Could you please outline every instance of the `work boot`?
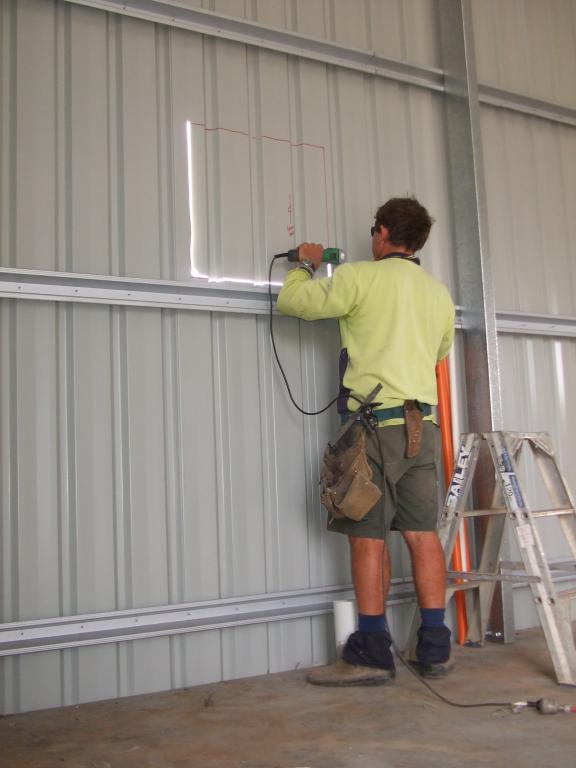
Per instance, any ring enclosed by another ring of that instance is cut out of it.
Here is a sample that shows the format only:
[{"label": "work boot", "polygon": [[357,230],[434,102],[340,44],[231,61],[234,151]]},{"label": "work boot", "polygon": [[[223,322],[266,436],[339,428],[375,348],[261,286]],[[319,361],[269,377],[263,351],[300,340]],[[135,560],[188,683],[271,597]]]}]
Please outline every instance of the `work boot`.
[{"label": "work boot", "polygon": [[418,631],[418,640],[416,650],[416,656],[418,660],[417,669],[423,677],[432,678],[444,677],[450,672],[454,665],[450,663],[450,631],[446,626],[438,627],[421,627]]},{"label": "work boot", "polygon": [[356,631],[349,636],[342,652],[342,658],[350,664],[390,670],[394,670],[394,661],[391,649],[391,638],[388,630],[373,632],[364,632]]},{"label": "work boot", "polygon": [[312,684],[322,686],[372,686],[381,685],[391,682],[395,676],[395,669],[383,669],[351,664],[342,659],[338,659],[335,663],[313,669],[307,674],[307,681]]},{"label": "work boot", "polygon": [[318,685],[333,686],[378,685],[386,684],[394,679],[395,675],[394,661],[391,650],[391,639],[387,630],[378,632],[355,632],[349,636],[342,653],[342,658],[332,664],[312,670],[307,677],[309,682]]}]

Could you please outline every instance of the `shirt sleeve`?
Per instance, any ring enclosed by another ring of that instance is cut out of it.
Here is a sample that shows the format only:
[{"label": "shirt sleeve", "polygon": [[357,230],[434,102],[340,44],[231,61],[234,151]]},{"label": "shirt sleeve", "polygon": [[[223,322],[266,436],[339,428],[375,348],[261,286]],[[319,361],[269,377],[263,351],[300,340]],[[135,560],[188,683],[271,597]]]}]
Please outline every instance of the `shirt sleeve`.
[{"label": "shirt sleeve", "polygon": [[437,357],[438,362],[448,355],[453,343],[455,332],[455,308],[450,298],[450,311],[448,314],[448,319],[446,327],[440,346]]},{"label": "shirt sleeve", "polygon": [[277,308],[283,314],[297,317],[306,320],[313,320],[343,317],[352,313],[357,305],[357,284],[354,272],[349,264],[344,264],[336,269],[333,276],[315,280],[311,279],[307,272],[302,269],[295,269],[289,272],[277,300]]}]

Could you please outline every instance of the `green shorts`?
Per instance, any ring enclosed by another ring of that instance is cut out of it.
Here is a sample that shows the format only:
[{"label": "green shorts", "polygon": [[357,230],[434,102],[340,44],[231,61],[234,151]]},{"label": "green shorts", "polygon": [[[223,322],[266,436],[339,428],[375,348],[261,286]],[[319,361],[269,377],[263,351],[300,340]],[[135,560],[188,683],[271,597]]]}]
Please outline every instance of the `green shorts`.
[{"label": "green shorts", "polygon": [[[423,421],[423,432],[421,449],[418,456],[410,459],[405,458],[405,424],[379,427],[374,431],[367,432],[366,447],[373,474],[373,481],[382,490],[382,497],[361,521],[355,521],[345,518],[335,519],[328,523],[328,530],[359,537],[379,539],[385,539],[389,530],[408,531],[433,531],[437,529],[439,510],[439,485],[440,439],[439,428],[431,421]],[[379,441],[384,462],[383,475],[380,470],[381,460],[377,440]]]}]

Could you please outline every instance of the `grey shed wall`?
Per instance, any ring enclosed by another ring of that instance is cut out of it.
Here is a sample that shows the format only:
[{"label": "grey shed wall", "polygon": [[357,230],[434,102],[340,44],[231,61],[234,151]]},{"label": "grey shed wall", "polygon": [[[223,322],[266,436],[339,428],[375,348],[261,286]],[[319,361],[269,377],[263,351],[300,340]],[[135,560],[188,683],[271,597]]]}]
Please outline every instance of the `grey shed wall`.
[{"label": "grey shed wall", "polygon": [[[345,541],[325,534],[316,481],[322,446],[336,425],[333,414],[305,420],[291,407],[272,361],[265,314],[59,302],[45,300],[0,300],[1,618],[7,624],[102,613],[103,619],[183,605],[206,612],[202,631],[10,656],[0,660],[1,708],[6,713],[173,688],[321,663],[332,653],[331,620],[325,613],[210,629],[210,617],[224,606],[241,613],[252,599],[325,596],[349,586]],[[342,246],[353,259],[366,257],[372,216],[378,203],[394,194],[414,193],[428,204],[438,222],[425,254],[426,268],[456,291],[442,94],[424,88],[56,0],[12,0],[0,5],[0,267],[134,278],[153,286],[161,281],[188,281],[191,273],[264,282],[270,256],[306,238]],[[567,250],[576,191],[575,128],[484,105],[481,117],[498,309],[573,316],[574,256]],[[239,2],[232,0],[203,7],[435,69],[442,65],[434,2],[416,2]],[[500,342],[506,428],[551,431],[572,488],[574,439],[567,425],[574,415],[575,342],[570,338],[504,335]],[[507,62],[496,72],[490,23],[499,27],[498,53],[524,48],[537,4],[518,1],[508,25],[500,29],[500,3],[473,3],[480,80],[543,97],[574,105],[565,68],[575,74],[575,3],[560,1],[542,23],[556,25],[540,42],[537,56],[559,62],[546,75],[507,82]],[[337,330],[332,323],[302,324],[278,317],[275,334],[296,398],[313,408],[324,404],[336,389]],[[528,600],[518,591],[516,624],[526,627],[535,622]],[[393,541],[394,577],[409,574],[406,552]],[[403,636],[408,611],[401,605],[392,610],[392,627]],[[562,545],[551,532],[552,555],[562,557]]]},{"label": "grey shed wall", "polygon": [[[573,214],[576,204],[576,124],[560,123],[482,103],[480,113],[485,170],[490,243],[497,310],[542,317],[544,329],[553,326],[555,321],[576,316],[576,253],[574,246],[576,223]],[[472,4],[479,83],[516,92],[526,97],[558,103],[573,109],[576,105],[576,2],[537,2],[501,3],[490,0],[473,0]],[[576,490],[575,445],[572,426],[576,419],[576,339],[559,336],[532,333],[499,335],[499,341],[504,427],[508,430],[549,432],[572,494]],[[539,526],[547,553],[554,560],[570,559],[570,553],[553,520],[541,520]],[[529,588],[515,590],[515,620],[518,628],[539,624]],[[547,499],[537,475],[525,467],[525,477],[530,501],[534,508],[547,506]],[[520,559],[513,547],[512,559]]]}]

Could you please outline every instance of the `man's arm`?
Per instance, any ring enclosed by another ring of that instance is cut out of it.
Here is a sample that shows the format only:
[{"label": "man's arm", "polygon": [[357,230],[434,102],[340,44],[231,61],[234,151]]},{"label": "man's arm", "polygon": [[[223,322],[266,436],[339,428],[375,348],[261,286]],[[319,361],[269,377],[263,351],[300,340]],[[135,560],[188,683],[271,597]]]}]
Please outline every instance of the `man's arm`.
[{"label": "man's arm", "polygon": [[[312,320],[343,317],[351,312],[355,307],[357,290],[354,272],[350,265],[343,265],[335,271],[334,276],[312,281],[311,270],[296,268],[288,274],[277,300],[277,308],[281,313],[307,320]],[[310,260],[316,269],[321,262],[323,246],[304,243],[299,249],[300,259]]]}]

